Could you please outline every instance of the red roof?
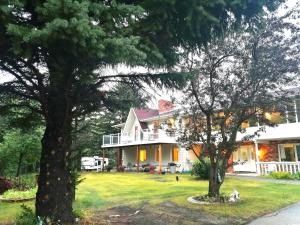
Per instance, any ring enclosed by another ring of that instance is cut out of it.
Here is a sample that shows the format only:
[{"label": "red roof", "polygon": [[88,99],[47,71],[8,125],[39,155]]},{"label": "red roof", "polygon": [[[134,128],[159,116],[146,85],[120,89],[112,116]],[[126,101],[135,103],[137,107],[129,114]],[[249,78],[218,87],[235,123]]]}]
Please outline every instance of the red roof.
[{"label": "red roof", "polygon": [[158,102],[158,109],[160,113],[162,113],[170,111],[175,107],[173,103],[169,101],[161,99]]},{"label": "red roof", "polygon": [[134,111],[138,119],[138,120],[142,120],[152,117],[159,115],[159,111],[154,109],[134,109]]}]

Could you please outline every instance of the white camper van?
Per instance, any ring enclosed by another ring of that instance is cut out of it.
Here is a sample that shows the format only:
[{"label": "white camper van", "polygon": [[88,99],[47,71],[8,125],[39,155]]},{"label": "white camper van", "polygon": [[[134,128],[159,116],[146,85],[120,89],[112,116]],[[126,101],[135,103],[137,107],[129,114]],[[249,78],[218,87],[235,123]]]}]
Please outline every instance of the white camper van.
[{"label": "white camper van", "polygon": [[[82,157],[81,160],[81,170],[94,170],[98,171],[106,169],[105,168],[108,164],[108,158],[104,158],[104,161],[103,158],[98,156],[94,156],[92,157]],[[103,163],[104,162],[104,165]]]}]

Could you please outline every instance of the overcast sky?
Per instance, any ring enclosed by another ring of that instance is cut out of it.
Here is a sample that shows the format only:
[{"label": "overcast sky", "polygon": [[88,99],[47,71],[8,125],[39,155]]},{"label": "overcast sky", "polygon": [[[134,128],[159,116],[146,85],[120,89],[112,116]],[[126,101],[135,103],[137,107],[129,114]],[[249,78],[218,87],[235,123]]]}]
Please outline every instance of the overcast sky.
[{"label": "overcast sky", "polygon": [[[156,107],[157,105],[157,100],[160,99],[164,99],[169,100],[173,97],[177,97],[179,95],[171,90],[157,90],[157,89],[154,91],[149,88],[149,94],[150,92],[153,96],[153,99],[149,104],[150,107]],[[286,4],[286,6],[289,8],[287,9],[283,7],[282,6],[279,10],[279,15],[283,15],[288,9],[293,7],[298,3],[300,2],[300,0],[288,0]],[[111,69],[110,72],[117,73],[125,73],[132,72],[133,70],[133,69],[126,68],[122,66],[114,69]],[[0,71],[0,83],[2,83],[8,81],[12,79],[12,76],[8,74],[4,73]],[[142,72],[148,72],[146,71],[148,70],[139,68],[134,70],[137,70],[135,71]]]}]

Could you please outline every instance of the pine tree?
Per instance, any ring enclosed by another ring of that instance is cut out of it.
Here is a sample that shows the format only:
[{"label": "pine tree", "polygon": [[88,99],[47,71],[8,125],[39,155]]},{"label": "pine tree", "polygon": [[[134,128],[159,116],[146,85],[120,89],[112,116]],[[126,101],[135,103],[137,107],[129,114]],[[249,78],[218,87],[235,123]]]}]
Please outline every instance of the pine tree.
[{"label": "pine tree", "polygon": [[[43,115],[45,120],[45,131],[42,141],[42,149],[36,201],[36,215],[44,219],[45,223],[51,224],[60,223],[65,224],[73,222],[72,201],[71,194],[73,190],[72,177],[70,173],[71,135],[73,118],[83,115],[109,104],[103,91],[108,87],[107,82],[120,81],[138,83],[142,81],[160,83],[170,86],[183,82],[182,76],[177,74],[161,74],[154,76],[150,73],[138,76],[137,74],[123,75],[106,74],[102,71],[109,66],[113,66],[121,63],[132,66],[142,66],[150,68],[169,68],[177,61],[176,49],[180,46],[202,45],[210,36],[212,32],[218,33],[220,23],[224,23],[235,16],[237,23],[262,11],[263,6],[274,7],[279,1],[258,0],[254,1],[241,0],[237,1],[221,1],[217,0],[209,1],[191,0],[187,1],[177,0],[152,1],[108,0],[101,1],[89,0],[10,0],[0,2],[0,69],[15,78],[11,81],[1,84],[0,93],[9,93],[19,97],[21,105]],[[39,103],[34,107],[28,105],[28,99]]]}]

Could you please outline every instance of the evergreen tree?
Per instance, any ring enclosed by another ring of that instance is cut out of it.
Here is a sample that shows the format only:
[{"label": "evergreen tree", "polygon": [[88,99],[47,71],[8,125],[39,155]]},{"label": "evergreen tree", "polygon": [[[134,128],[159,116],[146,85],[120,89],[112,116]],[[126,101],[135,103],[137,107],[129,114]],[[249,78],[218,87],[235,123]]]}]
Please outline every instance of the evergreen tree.
[{"label": "evergreen tree", "polygon": [[[72,204],[73,182],[70,172],[70,163],[72,136],[72,122],[74,118],[85,115],[99,107],[111,105],[103,92],[110,87],[108,83],[116,80],[137,83],[143,81],[149,84],[153,82],[170,86],[183,80],[182,76],[177,74],[159,74],[155,76],[151,73],[140,75],[135,74],[123,75],[107,74],[102,71],[109,66],[113,66],[121,63],[132,66],[143,66],[151,68],[170,68],[177,59],[176,54],[176,48],[180,46],[189,46],[200,45],[209,39],[211,33],[218,33],[219,25],[235,18],[237,23],[245,20],[262,11],[264,6],[271,8],[277,5],[279,1],[257,0],[220,1],[216,0],[209,1],[191,0],[187,1],[177,0],[172,1],[166,0],[161,1],[109,0],[100,1],[90,0],[9,0],[0,2],[0,69],[13,76],[14,80],[4,83],[0,85],[0,93],[10,93],[20,97],[19,106],[29,107],[33,110],[42,114],[45,120],[45,131],[42,141],[42,149],[36,201],[36,215],[44,219],[45,223],[51,224],[60,223],[64,224],[73,222]],[[37,101],[36,105],[32,106],[28,105],[28,100]]]}]

